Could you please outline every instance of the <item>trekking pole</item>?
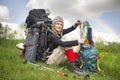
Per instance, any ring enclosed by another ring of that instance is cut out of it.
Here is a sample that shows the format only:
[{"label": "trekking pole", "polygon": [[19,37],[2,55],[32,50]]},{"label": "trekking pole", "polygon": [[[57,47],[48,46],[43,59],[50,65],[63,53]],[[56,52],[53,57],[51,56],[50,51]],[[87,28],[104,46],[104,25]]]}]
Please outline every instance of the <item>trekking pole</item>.
[{"label": "trekking pole", "polygon": [[83,26],[79,25],[80,29],[80,39],[83,39],[83,32],[82,27]]},{"label": "trekking pole", "polygon": [[25,62],[32,65],[33,65],[37,67],[41,67],[47,70],[55,72],[60,75],[62,75],[66,77],[69,76],[67,74],[61,71],[58,71],[57,69],[57,71],[51,68],[50,68],[36,64],[28,62]]}]

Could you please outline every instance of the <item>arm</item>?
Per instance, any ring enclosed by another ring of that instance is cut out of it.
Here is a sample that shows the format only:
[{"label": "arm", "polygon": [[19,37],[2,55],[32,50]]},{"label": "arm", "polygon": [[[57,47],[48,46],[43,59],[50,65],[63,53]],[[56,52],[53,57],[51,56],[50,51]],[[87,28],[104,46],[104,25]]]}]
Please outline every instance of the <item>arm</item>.
[{"label": "arm", "polygon": [[63,35],[64,35],[74,30],[75,29],[72,25],[72,27],[65,29],[63,29]]},{"label": "arm", "polygon": [[74,28],[75,30],[78,25],[82,26],[80,25],[82,24],[80,20],[77,20],[73,26],[69,28],[63,30],[63,35],[64,35],[74,30]]},{"label": "arm", "polygon": [[78,40],[70,41],[63,41],[57,38],[57,36],[51,33],[50,33],[48,37],[49,41],[56,45],[64,47],[69,47],[78,45]]}]

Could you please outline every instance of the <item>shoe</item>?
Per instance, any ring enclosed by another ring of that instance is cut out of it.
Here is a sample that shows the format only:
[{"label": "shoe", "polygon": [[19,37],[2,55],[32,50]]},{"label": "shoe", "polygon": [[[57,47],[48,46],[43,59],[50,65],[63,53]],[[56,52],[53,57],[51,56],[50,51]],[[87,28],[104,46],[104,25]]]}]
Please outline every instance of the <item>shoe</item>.
[{"label": "shoe", "polygon": [[78,68],[75,68],[73,72],[77,74],[78,75],[83,75],[81,76],[85,75],[85,71]]},{"label": "shoe", "polygon": [[90,74],[96,75],[98,73],[95,71],[91,71]]},{"label": "shoe", "polygon": [[70,62],[69,67],[70,71],[71,71],[77,74],[78,75],[85,75],[85,71],[80,69],[78,66],[78,64],[74,61],[72,62]]}]

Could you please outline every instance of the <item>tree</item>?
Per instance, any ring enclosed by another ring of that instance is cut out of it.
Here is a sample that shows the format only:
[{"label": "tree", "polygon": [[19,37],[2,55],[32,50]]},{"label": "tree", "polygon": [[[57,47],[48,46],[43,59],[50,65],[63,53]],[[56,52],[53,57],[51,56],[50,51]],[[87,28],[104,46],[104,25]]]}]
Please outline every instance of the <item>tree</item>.
[{"label": "tree", "polygon": [[14,31],[12,32],[10,27],[7,25],[3,26],[0,22],[0,38],[10,38],[8,39],[12,38],[13,39],[15,37],[16,31]]},{"label": "tree", "polygon": [[3,26],[0,22],[0,37],[5,38],[6,38],[9,33],[10,29],[11,30],[7,24],[4,28]]},{"label": "tree", "polygon": [[20,27],[20,29],[25,30],[26,28],[26,27],[25,23],[22,23]]},{"label": "tree", "polygon": [[6,37],[10,39],[15,39],[15,37],[17,33],[17,31],[15,30],[10,33],[8,33],[10,34]]},{"label": "tree", "polygon": [[0,24],[0,38],[2,36],[3,32],[3,27],[1,23]]}]

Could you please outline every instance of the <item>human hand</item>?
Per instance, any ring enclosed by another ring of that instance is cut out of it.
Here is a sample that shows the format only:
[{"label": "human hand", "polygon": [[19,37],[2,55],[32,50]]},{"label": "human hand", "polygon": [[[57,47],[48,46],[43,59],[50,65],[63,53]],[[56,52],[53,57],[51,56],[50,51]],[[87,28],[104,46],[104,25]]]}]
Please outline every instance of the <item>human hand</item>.
[{"label": "human hand", "polygon": [[81,25],[83,23],[79,20],[77,20],[73,26],[75,28],[79,25]]},{"label": "human hand", "polygon": [[74,24],[80,25],[83,23],[79,20],[76,20],[78,21]]},{"label": "human hand", "polygon": [[84,39],[79,39],[78,42],[80,44],[84,43]]}]

